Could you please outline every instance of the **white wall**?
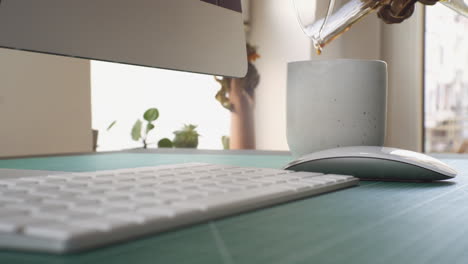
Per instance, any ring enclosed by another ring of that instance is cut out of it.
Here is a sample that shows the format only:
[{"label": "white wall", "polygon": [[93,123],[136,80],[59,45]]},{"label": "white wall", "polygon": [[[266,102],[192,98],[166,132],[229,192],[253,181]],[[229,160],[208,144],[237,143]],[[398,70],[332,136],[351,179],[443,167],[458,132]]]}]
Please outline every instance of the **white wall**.
[{"label": "white wall", "polygon": [[87,152],[92,150],[91,121],[90,92],[90,74],[89,61],[13,50],[0,49],[0,157],[68,153]]},{"label": "white wall", "polygon": [[297,22],[291,1],[279,0],[252,0],[251,4],[250,15],[251,21],[250,43],[257,46],[261,58],[255,62],[261,77],[260,83],[256,91],[256,107],[255,111],[256,125],[256,140],[258,149],[282,150],[288,149],[286,138],[286,81],[287,63],[292,61],[305,60],[310,59],[311,53],[311,44],[309,39],[304,35]]}]

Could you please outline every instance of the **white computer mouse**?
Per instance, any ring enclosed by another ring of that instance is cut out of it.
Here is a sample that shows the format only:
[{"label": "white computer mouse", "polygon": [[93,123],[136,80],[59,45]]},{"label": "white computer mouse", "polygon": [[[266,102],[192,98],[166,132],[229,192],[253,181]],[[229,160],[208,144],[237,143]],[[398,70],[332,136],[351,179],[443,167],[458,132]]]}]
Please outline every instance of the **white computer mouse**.
[{"label": "white computer mouse", "polygon": [[425,181],[444,180],[454,178],[458,173],[446,164],[434,158],[420,153],[396,148],[369,146],[358,146],[356,147],[345,147],[330,149],[309,154],[289,163],[284,169],[299,171],[303,171],[320,172],[330,174],[342,174],[351,175],[363,179],[409,180],[420,180]]}]

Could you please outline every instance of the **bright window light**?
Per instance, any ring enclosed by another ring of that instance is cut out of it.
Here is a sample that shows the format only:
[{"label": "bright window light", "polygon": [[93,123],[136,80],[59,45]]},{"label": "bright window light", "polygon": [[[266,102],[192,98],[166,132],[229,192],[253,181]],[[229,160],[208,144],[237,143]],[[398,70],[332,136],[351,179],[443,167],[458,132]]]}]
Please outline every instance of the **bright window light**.
[{"label": "bright window light", "polygon": [[[99,130],[98,143],[98,151],[117,150],[142,147],[141,143],[132,140],[130,134],[133,125],[137,119],[141,119],[145,110],[154,107],[158,108],[160,114],[159,119],[155,121],[156,128],[150,134],[148,142],[156,143],[149,147],[157,147],[157,142],[162,138],[167,137],[173,139],[173,131],[180,129],[185,124],[191,124],[198,125],[198,131],[200,135],[198,149],[222,149],[221,136],[229,135],[230,113],[220,105],[214,97],[220,85],[215,81],[213,76],[149,68],[96,61],[92,61],[91,67],[92,105],[93,129]],[[116,119],[117,123],[107,132],[107,127]]]},{"label": "bright window light", "polygon": [[425,59],[425,152],[468,152],[468,33],[468,18],[465,17],[442,5],[438,4],[426,8]]}]

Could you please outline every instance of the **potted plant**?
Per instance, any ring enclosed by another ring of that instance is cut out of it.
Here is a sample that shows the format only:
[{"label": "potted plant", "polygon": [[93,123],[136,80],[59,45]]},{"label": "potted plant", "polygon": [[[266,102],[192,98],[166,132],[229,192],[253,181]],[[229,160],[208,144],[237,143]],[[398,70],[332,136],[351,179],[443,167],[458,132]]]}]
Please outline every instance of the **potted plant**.
[{"label": "potted plant", "polygon": [[173,148],[171,147],[179,148],[197,148],[198,144],[198,140],[199,136],[200,136],[196,130],[197,126],[189,124],[190,125],[183,125],[185,126],[181,129],[174,132],[174,139],[171,141],[170,139],[166,138],[161,139],[158,143],[158,147],[163,148]]},{"label": "potted plant", "polygon": [[231,128],[229,144],[229,149],[255,149],[255,135],[254,112],[255,99],[254,95],[255,89],[260,81],[260,77],[256,68],[253,63],[257,59],[260,57],[257,52],[257,48],[247,43],[248,70],[246,76],[243,78],[215,77],[216,80],[221,86],[215,97],[224,108],[228,109],[231,113]]}]

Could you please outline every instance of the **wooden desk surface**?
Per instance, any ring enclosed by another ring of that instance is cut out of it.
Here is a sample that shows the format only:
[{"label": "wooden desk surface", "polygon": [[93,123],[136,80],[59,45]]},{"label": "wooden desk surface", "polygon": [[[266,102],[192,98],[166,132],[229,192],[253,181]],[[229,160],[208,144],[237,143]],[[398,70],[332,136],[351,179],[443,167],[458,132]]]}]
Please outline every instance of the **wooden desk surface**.
[{"label": "wooden desk surface", "polygon": [[[61,263],[130,263],[134,264],[153,263],[223,263],[227,264],[268,263],[360,263],[468,263],[468,174],[468,161],[456,155],[443,160],[458,170],[459,174],[455,180],[435,183],[365,182],[356,187],[201,224],[79,254],[63,256],[5,251],[0,251],[0,263]],[[196,161],[249,166],[279,168],[292,159],[289,155],[267,153],[251,155],[247,152],[218,155],[205,153],[189,154],[119,153],[6,160],[0,160],[0,168],[29,169],[59,171],[87,171]]]}]

